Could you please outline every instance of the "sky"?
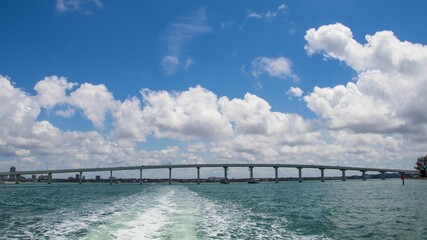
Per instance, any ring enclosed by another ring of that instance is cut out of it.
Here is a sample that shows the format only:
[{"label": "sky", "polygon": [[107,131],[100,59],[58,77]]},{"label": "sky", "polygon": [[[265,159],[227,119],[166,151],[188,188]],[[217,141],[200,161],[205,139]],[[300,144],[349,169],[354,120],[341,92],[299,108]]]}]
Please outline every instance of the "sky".
[{"label": "sky", "polygon": [[[427,27],[427,1],[310,0],[286,1],[281,0],[151,1],[63,0],[23,1],[1,0],[0,5],[0,171],[8,171],[12,164],[21,170],[119,166],[147,164],[226,163],[295,163],[400,168],[412,169],[417,157],[425,155],[427,147]],[[205,176],[218,174],[213,170]],[[289,175],[298,173],[289,169]],[[182,177],[190,173],[182,171]]]}]

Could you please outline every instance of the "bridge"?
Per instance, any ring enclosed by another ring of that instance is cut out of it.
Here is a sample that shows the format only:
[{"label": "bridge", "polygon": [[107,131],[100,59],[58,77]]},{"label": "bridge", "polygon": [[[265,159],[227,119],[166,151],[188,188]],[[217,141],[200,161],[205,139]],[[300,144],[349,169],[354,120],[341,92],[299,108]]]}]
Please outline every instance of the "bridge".
[{"label": "bridge", "polygon": [[298,181],[303,182],[302,171],[304,169],[319,169],[322,183],[325,181],[324,172],[326,170],[340,170],[342,173],[342,181],[346,181],[346,171],[360,171],[362,180],[366,180],[366,172],[380,172],[384,181],[385,179],[385,173],[416,174],[419,172],[415,170],[401,169],[379,168],[358,167],[344,166],[313,165],[301,164],[277,164],[243,163],[227,163],[223,164],[194,164],[144,165],[117,167],[91,168],[61,169],[53,170],[16,171],[18,172],[0,172],[0,176],[15,176],[16,183],[19,183],[21,176],[25,175],[42,174],[47,174],[49,185],[52,181],[52,174],[71,173],[79,173],[80,185],[82,182],[83,173],[92,172],[110,172],[110,184],[112,184],[113,178],[113,171],[138,170],[140,171],[140,177],[139,181],[142,185],[142,171],[152,169],[169,169],[169,184],[171,184],[172,178],[172,169],[185,168],[193,168],[197,170],[197,184],[200,184],[200,168],[223,168],[224,172],[224,178],[222,183],[228,183],[228,169],[231,168],[243,167],[249,169],[250,173],[249,183],[255,183],[253,176],[253,172],[254,168],[273,168],[275,175],[275,182],[279,183],[278,170],[280,168],[293,168],[298,170]]}]

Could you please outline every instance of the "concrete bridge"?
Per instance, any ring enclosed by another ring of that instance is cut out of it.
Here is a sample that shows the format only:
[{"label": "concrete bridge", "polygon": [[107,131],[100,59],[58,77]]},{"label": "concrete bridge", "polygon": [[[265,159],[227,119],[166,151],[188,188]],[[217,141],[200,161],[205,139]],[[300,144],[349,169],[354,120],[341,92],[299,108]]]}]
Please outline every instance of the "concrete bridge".
[{"label": "concrete bridge", "polygon": [[172,169],[179,168],[193,168],[197,170],[197,184],[200,184],[200,168],[223,168],[224,172],[224,178],[223,183],[228,183],[228,177],[227,173],[229,168],[240,167],[248,168],[250,172],[250,178],[249,183],[254,182],[253,173],[254,168],[273,168],[275,175],[275,182],[278,183],[278,168],[293,168],[298,170],[299,182],[303,182],[302,173],[302,169],[319,169],[322,183],[325,181],[324,172],[326,170],[340,170],[342,173],[342,181],[346,181],[346,171],[360,171],[362,179],[366,181],[366,172],[378,172],[382,174],[382,179],[385,180],[385,173],[416,174],[419,172],[415,170],[401,169],[377,168],[341,166],[316,165],[294,164],[267,164],[245,163],[229,163],[224,164],[199,164],[155,165],[142,165],[134,166],[116,167],[94,168],[61,169],[55,170],[40,170],[28,171],[6,172],[0,172],[0,176],[16,176],[16,183],[18,183],[22,175],[47,174],[49,185],[52,181],[52,174],[71,173],[80,173],[80,185],[82,182],[82,177],[84,172],[110,172],[110,184],[112,184],[113,178],[113,171],[136,170],[140,170],[140,184],[142,184],[142,170],[155,169],[169,169],[169,184],[171,184],[172,178]]}]

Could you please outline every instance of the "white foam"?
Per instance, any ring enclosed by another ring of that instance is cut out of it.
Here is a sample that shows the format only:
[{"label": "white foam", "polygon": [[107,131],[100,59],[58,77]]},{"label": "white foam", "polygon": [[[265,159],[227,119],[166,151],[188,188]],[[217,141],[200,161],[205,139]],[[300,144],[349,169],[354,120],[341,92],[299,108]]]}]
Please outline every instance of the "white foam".
[{"label": "white foam", "polygon": [[[157,238],[158,233],[160,229],[164,226],[169,223],[168,215],[172,212],[175,205],[171,199],[174,193],[173,189],[172,191],[168,192],[161,193],[165,195],[158,194],[155,199],[144,199],[144,200],[154,202],[145,210],[142,205],[136,205],[137,209],[133,208],[134,212],[127,221],[122,222],[123,228],[119,229],[111,234],[117,239],[153,239]],[[126,220],[122,217],[118,217],[115,221],[121,221]]]},{"label": "white foam", "polygon": [[[326,239],[322,236],[304,236],[285,229],[289,222],[284,218],[279,218],[276,213],[266,214],[260,214],[246,208],[238,202],[222,201],[201,196],[182,185],[159,185],[145,188],[142,192],[122,199],[114,203],[100,206],[89,203],[82,209],[77,209],[73,211],[59,211],[43,216],[49,219],[31,227],[30,232],[34,232],[33,230],[39,228],[45,237],[55,239],[132,239],[221,239],[225,238],[254,239]],[[271,223],[268,219],[273,219]]]}]

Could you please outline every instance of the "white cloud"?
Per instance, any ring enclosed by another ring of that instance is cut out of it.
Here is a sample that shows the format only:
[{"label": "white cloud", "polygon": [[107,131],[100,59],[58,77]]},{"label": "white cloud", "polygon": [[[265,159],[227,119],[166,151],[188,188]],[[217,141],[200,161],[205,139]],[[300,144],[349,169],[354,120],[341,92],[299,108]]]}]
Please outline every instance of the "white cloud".
[{"label": "white cloud", "polygon": [[103,127],[106,114],[116,109],[118,103],[114,98],[111,92],[110,93],[104,84],[97,85],[93,85],[89,83],[84,83],[76,90],[70,94],[69,101],[70,104],[83,110],[83,112],[86,116],[95,126],[100,128]]},{"label": "white cloud", "polygon": [[401,133],[425,135],[427,131],[427,113],[424,108],[427,104],[424,91],[427,81],[427,47],[422,45],[399,40],[389,31],[382,31],[366,37],[367,43],[363,45],[354,40],[350,28],[338,23],[308,30],[305,38],[307,42],[305,48],[309,54],[322,53],[329,58],[333,58],[343,61],[357,72],[356,83],[349,82],[346,86],[336,86],[332,88],[323,88],[315,87],[314,92],[304,98],[309,108],[323,118],[329,120],[331,128],[348,128],[358,132],[382,132]]},{"label": "white cloud", "polygon": [[49,76],[51,77],[46,77],[42,80],[37,83],[34,88],[38,95],[38,100],[41,106],[47,108],[51,108],[56,105],[68,102],[67,95],[67,91],[70,91],[73,87],[77,85],[76,83],[68,83],[65,77]]},{"label": "white cloud", "polygon": [[[170,75],[176,73],[180,64],[179,60],[182,56],[183,49],[184,49],[195,39],[201,35],[208,33],[212,31],[211,27],[205,23],[207,18],[205,9],[200,9],[193,14],[193,15],[185,17],[180,18],[174,22],[169,25],[165,34],[162,40],[166,47],[167,52],[167,56],[162,60],[162,64],[165,74]],[[187,58],[186,64],[182,67],[186,68],[188,67],[187,63],[189,58]]]},{"label": "white cloud", "polygon": [[273,18],[277,16],[277,13],[272,11],[268,11],[265,15],[266,18]]},{"label": "white cloud", "polygon": [[103,7],[101,0],[56,0],[55,6],[57,11],[60,13],[69,12],[81,11],[87,13],[88,13],[90,7],[95,6],[99,9]]},{"label": "white cloud", "polygon": [[177,70],[180,64],[180,62],[177,56],[166,55],[162,60],[162,66],[165,74],[168,75],[173,75]]},{"label": "white cloud", "polygon": [[1,124],[4,131],[18,130],[27,125],[31,125],[32,122],[36,119],[40,112],[40,108],[37,102],[32,97],[28,95],[20,89],[16,88],[11,84],[10,79],[0,75],[0,102],[8,104],[1,104],[0,111],[0,121],[4,124]]},{"label": "white cloud", "polygon": [[[217,97],[214,93],[199,86],[180,92],[142,90],[142,101],[137,97],[131,97],[121,102],[115,99],[104,85],[83,84],[74,91],[64,78],[50,77],[43,79],[35,87],[37,95],[33,96],[13,86],[8,78],[0,76],[0,101],[8,104],[0,105],[0,169],[7,169],[14,160],[25,164],[24,168],[30,169],[45,168],[47,161],[50,168],[83,167],[97,167],[115,165],[209,162],[251,162],[325,164],[336,164],[402,167],[402,159],[411,159],[424,153],[427,143],[426,139],[420,141],[412,135],[394,131],[395,125],[403,118],[397,110],[395,115],[387,115],[389,111],[386,92],[379,98],[372,95],[368,99],[367,90],[359,86],[360,82],[384,77],[382,71],[375,70],[359,73],[358,82],[332,88],[318,88],[310,95],[315,113],[331,121],[331,125],[338,126],[330,130],[323,129],[317,120],[307,120],[299,115],[273,111],[269,103],[258,96],[248,93],[242,98]],[[97,127],[104,123],[106,114],[112,113],[112,130],[107,132],[97,129],[90,131],[64,131],[48,121],[37,121],[42,107],[64,112],[80,109]],[[179,145],[184,141],[184,150],[176,146],[163,147],[155,151],[144,151],[144,144],[138,145],[153,136],[157,138],[169,138],[168,143],[175,142]],[[413,126],[422,134],[425,121],[421,118],[409,117],[403,120],[419,121]],[[375,125],[379,131],[360,131],[362,120],[368,124]],[[397,76],[391,80],[399,82],[402,76]],[[363,112],[356,112],[363,106],[367,109]],[[58,96],[59,101],[52,100],[52,96]],[[371,88],[372,93],[376,93],[380,90]],[[53,86],[50,92],[44,87]],[[372,106],[378,104],[377,108],[371,110]],[[416,105],[412,110],[419,111]],[[379,105],[379,99],[385,103]],[[141,158],[143,162],[134,161]],[[351,114],[352,120],[346,117]]]},{"label": "white cloud", "polygon": [[270,20],[278,16],[278,14],[285,13],[286,9],[286,5],[284,4],[282,4],[277,7],[277,10],[268,10],[267,12],[263,13],[258,12],[250,10],[247,11],[247,15],[246,19],[255,19],[260,20],[264,19],[266,20]]},{"label": "white cloud", "polygon": [[262,15],[252,11],[249,11],[248,14],[247,18],[251,18],[260,19],[262,18]]},{"label": "white cloud", "polygon": [[119,142],[122,145],[133,146],[135,143],[145,141],[147,136],[150,132],[150,127],[146,121],[143,115],[141,107],[141,103],[138,98],[134,97],[126,100],[119,105],[116,110],[113,114],[115,120],[114,123],[115,129],[111,135],[114,140]]},{"label": "white cloud", "polygon": [[[235,133],[233,137],[212,143],[209,150],[216,161],[245,162],[257,162],[261,161],[270,162],[278,162],[287,161],[291,159],[289,156],[301,155],[309,150],[303,151],[304,146],[311,145],[315,146],[319,143],[318,139],[319,133],[315,130],[310,122],[295,114],[289,114],[271,111],[271,106],[263,99],[251,94],[247,93],[243,99],[234,99],[230,100],[226,97],[220,98],[219,102],[220,110],[233,125]],[[287,147],[298,149],[290,155]]]},{"label": "white cloud", "polygon": [[[307,140],[302,132],[312,132],[312,126],[300,116],[295,114],[286,114],[278,112],[271,112],[271,106],[265,100],[254,95],[247,93],[243,99],[234,99],[230,100],[226,97],[220,98],[219,105],[222,113],[233,123],[236,134],[251,135],[251,134],[269,136],[278,136],[284,137],[281,142],[287,142],[295,144],[299,142],[303,142]],[[289,135],[289,137],[285,137],[283,136]]]},{"label": "white cloud", "polygon": [[272,77],[276,77],[284,79],[288,79],[289,78],[293,80],[298,80],[298,76],[293,73],[291,60],[284,57],[273,58],[263,57],[256,57],[252,62],[252,76],[257,77],[266,73]]},{"label": "white cloud", "polygon": [[290,97],[302,97],[303,93],[303,89],[302,91],[299,87],[291,87],[287,93]]},{"label": "white cloud", "polygon": [[55,111],[55,114],[59,116],[61,116],[65,118],[69,118],[73,117],[75,113],[75,109],[68,107],[68,108],[63,110],[59,110]]},{"label": "white cloud", "polygon": [[191,153],[200,152],[206,152],[206,147],[204,143],[200,142],[192,144],[191,144],[187,147],[187,151]]},{"label": "white cloud", "polygon": [[194,63],[194,61],[191,57],[187,57],[184,68],[187,69],[193,65]]},{"label": "white cloud", "polygon": [[179,139],[212,138],[221,138],[232,134],[231,126],[218,110],[217,101],[217,96],[213,93],[199,86],[180,93],[169,93],[165,91],[151,91],[146,89],[141,92],[144,100],[145,106],[143,110],[143,115],[154,128],[154,135],[157,137],[163,137]]}]

